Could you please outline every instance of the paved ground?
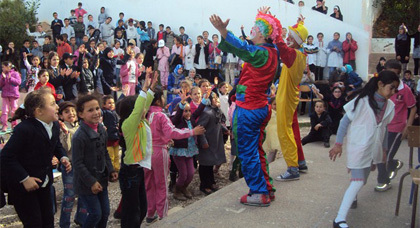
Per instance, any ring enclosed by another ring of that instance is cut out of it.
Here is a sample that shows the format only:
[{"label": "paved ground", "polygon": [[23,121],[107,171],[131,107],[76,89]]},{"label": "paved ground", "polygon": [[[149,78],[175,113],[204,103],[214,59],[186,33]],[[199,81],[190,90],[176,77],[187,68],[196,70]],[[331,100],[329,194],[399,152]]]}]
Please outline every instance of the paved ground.
[{"label": "paved ground", "polygon": [[[181,210],[174,208],[168,217],[152,225],[151,227],[300,227],[332,227],[332,222],[336,215],[341,200],[349,182],[349,176],[345,167],[345,154],[337,162],[331,162],[328,157],[328,149],[323,148],[320,142],[305,145],[304,149],[310,172],[301,176],[301,180],[287,183],[274,182],[277,189],[277,199],[268,208],[260,208],[245,206],[239,203],[239,198],[248,191],[243,179],[236,182],[201,200]],[[398,189],[397,185],[401,174],[408,170],[406,163],[393,182],[393,188],[384,193],[378,193],[373,190],[376,183],[377,171],[371,173],[369,180],[358,196],[358,208],[350,211],[347,221],[351,227],[409,227],[411,216],[411,208],[408,204],[408,196],[411,183],[407,179],[404,185],[401,208],[399,217],[394,216],[395,205]],[[283,159],[279,159],[270,165],[270,170],[273,177],[284,171],[286,166]],[[402,161],[408,161],[408,154],[409,150],[406,142],[403,142],[397,155]]]}]

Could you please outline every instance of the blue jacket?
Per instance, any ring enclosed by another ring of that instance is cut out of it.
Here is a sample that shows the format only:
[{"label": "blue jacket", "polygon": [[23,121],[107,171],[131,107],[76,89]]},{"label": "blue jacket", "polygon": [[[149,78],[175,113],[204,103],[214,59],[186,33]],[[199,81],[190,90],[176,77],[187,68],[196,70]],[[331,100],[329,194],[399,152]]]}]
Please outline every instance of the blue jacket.
[{"label": "blue jacket", "polygon": [[354,85],[355,88],[361,87],[363,81],[359,76],[358,74],[353,71],[349,73],[348,74],[347,81],[347,85],[352,85],[350,84]]}]

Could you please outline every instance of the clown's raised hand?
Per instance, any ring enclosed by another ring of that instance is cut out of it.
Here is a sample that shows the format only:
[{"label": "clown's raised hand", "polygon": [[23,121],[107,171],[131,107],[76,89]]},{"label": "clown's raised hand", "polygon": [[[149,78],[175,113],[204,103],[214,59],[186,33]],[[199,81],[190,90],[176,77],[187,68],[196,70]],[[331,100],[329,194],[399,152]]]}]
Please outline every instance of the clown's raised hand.
[{"label": "clown's raised hand", "polygon": [[227,20],[223,22],[221,18],[218,15],[214,14],[209,18],[210,20],[210,21],[213,25],[220,33],[223,38],[226,38],[227,32],[227,26],[229,23],[230,19],[227,19]]},{"label": "clown's raised hand", "polygon": [[270,14],[271,16],[271,12],[269,11],[270,9],[270,7],[266,6],[262,6],[264,7],[260,7],[258,10],[258,12],[265,14]]}]

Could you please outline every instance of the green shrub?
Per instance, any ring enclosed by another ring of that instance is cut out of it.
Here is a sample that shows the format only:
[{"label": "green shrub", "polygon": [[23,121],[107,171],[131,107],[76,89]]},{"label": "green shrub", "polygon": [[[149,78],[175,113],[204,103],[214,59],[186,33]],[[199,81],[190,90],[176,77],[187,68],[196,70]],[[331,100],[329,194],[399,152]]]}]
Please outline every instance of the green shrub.
[{"label": "green shrub", "polygon": [[[9,42],[13,41],[17,50],[21,47],[24,40],[29,38],[26,33],[25,23],[29,23],[30,25],[34,25],[37,23],[36,12],[39,7],[39,0],[29,0],[25,1],[21,0],[0,0],[0,43],[3,47],[3,49],[7,46]],[[34,31],[35,27],[31,27],[31,31]]]}]

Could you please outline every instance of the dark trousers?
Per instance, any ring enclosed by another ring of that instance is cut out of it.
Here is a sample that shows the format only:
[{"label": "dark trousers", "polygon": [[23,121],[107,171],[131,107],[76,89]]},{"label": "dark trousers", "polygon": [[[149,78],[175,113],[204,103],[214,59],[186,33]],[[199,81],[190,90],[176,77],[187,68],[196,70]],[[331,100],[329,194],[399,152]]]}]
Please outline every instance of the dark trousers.
[{"label": "dark trousers", "polygon": [[175,184],[177,179],[178,174],[178,170],[174,160],[174,158],[171,154],[170,157],[170,180],[171,180],[170,185],[169,187],[171,188],[176,185]]},{"label": "dark trousers", "polygon": [[141,48],[140,46],[141,53],[143,53],[145,49],[146,46],[147,48],[147,45],[151,42],[149,41],[145,41],[141,42]]},{"label": "dark trousers", "polygon": [[387,160],[387,164],[383,163],[381,163],[377,164],[378,170],[378,175],[377,182],[381,184],[385,184],[390,183],[390,181],[389,176],[390,172],[395,171],[397,164],[397,160],[394,160],[395,155],[400,147],[402,134],[400,133],[392,132],[388,132],[388,141]]},{"label": "dark trousers", "polygon": [[321,141],[325,142],[329,142],[330,138],[330,132],[328,127],[322,127],[317,130],[319,131],[311,130],[309,134],[302,139],[302,145],[304,145],[311,142]]},{"label": "dark trousers", "polygon": [[21,187],[23,188],[12,192],[12,188],[9,188],[9,193],[14,205],[16,211],[25,228],[29,228],[34,227],[38,228],[40,227],[45,228],[49,227],[53,228],[54,224],[53,205],[51,195],[51,187],[47,186],[31,192],[26,192],[22,185]]},{"label": "dark trousers", "polygon": [[199,169],[200,185],[200,189],[206,189],[206,188],[210,189],[212,186],[212,185],[216,183],[214,177],[213,166],[209,166],[199,165]]},{"label": "dark trousers", "polygon": [[83,225],[83,228],[106,228],[108,219],[110,212],[108,193],[107,187],[103,187],[103,191],[97,194],[85,195],[79,195],[79,200],[82,200],[85,204],[87,209],[88,215]]},{"label": "dark trousers", "polygon": [[146,215],[147,209],[147,203],[145,186],[144,179],[144,173],[143,169],[136,166],[128,166],[123,164],[119,172],[119,181],[122,194],[122,210],[121,227],[126,228],[136,227],[136,228],[140,227],[141,224]]},{"label": "dark trousers", "polygon": [[412,59],[414,60],[414,70],[413,74],[415,75],[419,75],[420,62],[420,58],[416,58]]},{"label": "dark trousers", "polygon": [[323,77],[324,67],[316,66],[315,75],[315,79],[316,81],[321,80],[323,80]]}]

